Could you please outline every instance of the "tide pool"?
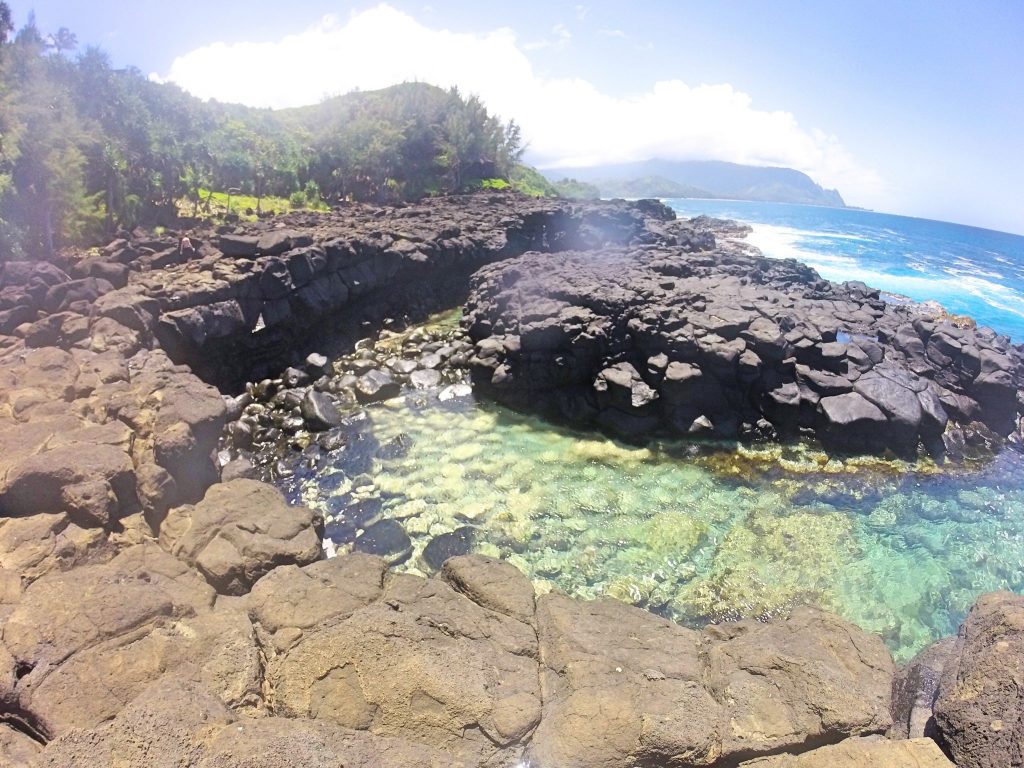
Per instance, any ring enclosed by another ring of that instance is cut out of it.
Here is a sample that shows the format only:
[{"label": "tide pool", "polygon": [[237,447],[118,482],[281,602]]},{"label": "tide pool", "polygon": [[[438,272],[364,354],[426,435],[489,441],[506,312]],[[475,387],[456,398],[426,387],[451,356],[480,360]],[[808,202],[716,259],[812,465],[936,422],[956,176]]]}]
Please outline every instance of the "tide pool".
[{"label": "tide pool", "polygon": [[[472,551],[506,559],[527,574],[541,592],[557,588],[582,599],[609,595],[691,626],[745,617],[768,619],[804,602],[822,606],[881,636],[901,662],[936,639],[953,633],[978,594],[997,589],[1024,590],[1024,457],[1010,449],[986,463],[959,467],[869,458],[837,460],[806,444],[749,447],[677,441],[626,444],[596,433],[574,431],[468,396],[441,401],[431,389],[370,406],[347,443],[316,474],[301,472],[281,483],[290,497],[330,514],[352,503],[399,523],[412,540],[412,555],[398,568],[428,573],[423,550],[445,533],[472,540]],[[954,225],[855,211],[772,204],[682,200],[669,202],[683,217],[704,214],[746,221],[755,228],[750,240],[769,256],[799,258],[833,280],[856,280],[919,300],[935,300],[1017,339],[1024,339],[1024,238]],[[352,525],[335,543],[344,552],[355,533]]]}]

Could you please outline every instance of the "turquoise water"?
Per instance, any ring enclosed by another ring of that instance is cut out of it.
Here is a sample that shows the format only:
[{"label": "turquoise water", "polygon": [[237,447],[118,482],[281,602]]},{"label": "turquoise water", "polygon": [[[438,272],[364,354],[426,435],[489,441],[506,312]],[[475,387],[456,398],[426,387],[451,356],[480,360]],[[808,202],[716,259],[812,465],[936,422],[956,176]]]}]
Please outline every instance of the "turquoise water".
[{"label": "turquoise water", "polygon": [[[349,530],[334,542],[342,551],[351,546],[352,524],[346,528],[344,508],[353,503],[400,522],[412,540],[413,554],[399,568],[428,573],[423,549],[439,535],[472,530],[474,551],[507,559],[531,577],[540,591],[559,589],[579,597],[612,596],[687,624],[784,614],[795,604],[809,602],[832,610],[884,638],[898,660],[906,660],[934,639],[953,633],[977,595],[995,589],[1024,590],[1024,459],[1010,449],[985,464],[959,468],[873,459],[836,461],[807,445],[742,448],[661,441],[637,448],[597,434],[574,432],[469,396],[440,401],[437,392],[424,390],[367,408],[345,448],[327,456],[327,467],[313,477],[297,475],[286,484],[291,497],[336,515],[327,532]],[[999,331],[1024,339],[1023,304],[1014,306],[1022,286],[1023,238],[950,225],[861,212],[786,205],[687,200],[670,202],[684,215],[708,214],[746,220],[755,226],[754,240],[770,255],[800,257],[834,280],[856,279],[919,299],[937,298],[952,312],[972,314]]]},{"label": "turquoise water", "polygon": [[954,314],[966,314],[1019,342],[1024,340],[1024,237],[1000,232],[949,223],[856,210],[775,203],[710,200],[670,199],[664,201],[681,216],[690,217],[702,214],[748,222],[755,230],[748,240],[771,257],[793,257],[816,268],[823,277],[832,281],[861,280],[876,288],[908,296],[918,301],[935,300]]}]

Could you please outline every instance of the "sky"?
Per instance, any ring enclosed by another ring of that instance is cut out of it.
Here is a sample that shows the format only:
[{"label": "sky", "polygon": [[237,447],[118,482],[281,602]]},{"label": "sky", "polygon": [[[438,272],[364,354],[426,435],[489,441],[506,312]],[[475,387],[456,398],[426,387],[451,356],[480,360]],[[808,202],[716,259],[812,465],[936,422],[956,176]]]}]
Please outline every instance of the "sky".
[{"label": "sky", "polygon": [[491,111],[520,124],[528,144],[526,160],[542,168],[649,159],[709,159],[797,168],[827,188],[838,188],[849,205],[1024,234],[1024,25],[1024,0],[863,0],[833,3],[816,0],[740,0],[656,2],[521,0],[513,4],[460,0],[360,2],[298,0],[276,3],[196,0],[7,0],[20,27],[31,10],[44,34],[67,26],[84,45],[102,47],[117,67],[134,66],[155,79],[175,82],[200,97],[274,108],[315,103],[329,96],[417,80],[480,95]]}]

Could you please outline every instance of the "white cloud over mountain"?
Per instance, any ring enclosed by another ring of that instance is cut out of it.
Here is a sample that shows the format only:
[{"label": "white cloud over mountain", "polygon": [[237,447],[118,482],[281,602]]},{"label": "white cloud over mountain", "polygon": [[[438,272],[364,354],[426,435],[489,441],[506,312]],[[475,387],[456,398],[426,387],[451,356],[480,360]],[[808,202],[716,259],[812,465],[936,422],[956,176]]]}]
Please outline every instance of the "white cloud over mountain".
[{"label": "white cloud over mountain", "polygon": [[[493,112],[518,121],[529,144],[529,160],[542,167],[588,165],[646,159],[716,159],[761,165],[782,165],[805,171],[822,185],[839,188],[849,201],[869,201],[884,190],[879,176],[856,161],[834,135],[801,127],[793,113],[755,108],[751,97],[727,84],[690,86],[678,78],[655,83],[628,99],[608,95],[583,78],[555,79],[538,75],[529,58],[527,48],[507,27],[473,35],[426,27],[411,16],[384,4],[342,19],[329,15],[303,32],[274,41],[208,45],[178,57],[161,80],[174,81],[197,96],[264,107],[300,106],[356,89],[370,90],[405,81],[421,81],[478,94]],[[567,45],[571,36],[566,27],[558,27],[551,36],[555,42]]]}]

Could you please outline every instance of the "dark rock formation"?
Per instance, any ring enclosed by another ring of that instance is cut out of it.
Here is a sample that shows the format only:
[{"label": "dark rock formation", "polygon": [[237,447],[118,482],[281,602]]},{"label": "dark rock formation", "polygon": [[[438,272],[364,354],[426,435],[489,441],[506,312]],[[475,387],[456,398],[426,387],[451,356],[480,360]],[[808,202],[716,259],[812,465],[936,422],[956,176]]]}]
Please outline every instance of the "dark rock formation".
[{"label": "dark rock formation", "polygon": [[893,690],[893,726],[889,733],[892,738],[911,739],[922,737],[936,738],[936,729],[933,711],[943,671],[947,662],[956,650],[956,638],[949,637],[933,643],[918,654],[896,674]]},{"label": "dark rock formation", "polygon": [[[797,261],[769,260],[732,242],[693,251],[666,245],[582,253],[529,254],[483,268],[474,276],[464,324],[477,346],[472,363],[475,383],[500,401],[578,423],[596,423],[632,438],[655,431],[749,439],[785,437],[814,432],[828,447],[844,451],[913,453],[922,445],[934,454],[984,434],[997,441],[1019,431],[1020,409],[1017,393],[1024,379],[1024,352],[987,328],[963,328],[924,308],[887,303],[863,284],[833,285]],[[679,222],[662,230],[687,232],[692,225]]]}]

